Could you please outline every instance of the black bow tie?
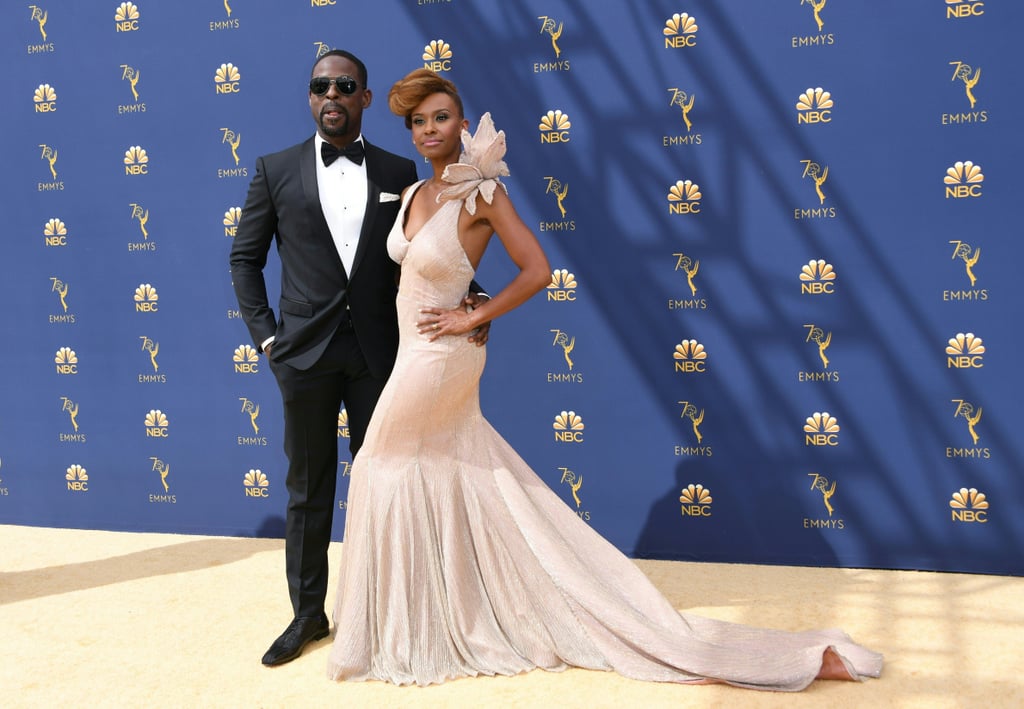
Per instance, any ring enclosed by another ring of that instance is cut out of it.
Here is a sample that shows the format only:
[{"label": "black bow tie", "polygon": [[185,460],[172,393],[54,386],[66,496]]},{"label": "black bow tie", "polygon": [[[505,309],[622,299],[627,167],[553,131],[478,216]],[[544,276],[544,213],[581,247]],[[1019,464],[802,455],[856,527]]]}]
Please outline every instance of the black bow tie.
[{"label": "black bow tie", "polygon": [[364,157],[364,147],[362,142],[358,141],[351,143],[342,150],[325,141],[321,145],[321,154],[324,165],[329,166],[340,157],[345,157],[358,165],[362,164]]}]

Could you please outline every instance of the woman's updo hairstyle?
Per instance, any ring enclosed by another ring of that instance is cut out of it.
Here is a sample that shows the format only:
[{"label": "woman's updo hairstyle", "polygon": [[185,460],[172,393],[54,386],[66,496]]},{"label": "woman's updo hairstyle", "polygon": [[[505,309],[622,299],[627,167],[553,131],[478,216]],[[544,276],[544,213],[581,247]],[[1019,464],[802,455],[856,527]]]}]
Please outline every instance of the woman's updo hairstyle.
[{"label": "woman's updo hairstyle", "polygon": [[390,110],[397,115],[405,117],[405,126],[411,129],[411,115],[416,106],[429,96],[438,93],[444,93],[451,97],[459,113],[458,119],[464,118],[464,111],[462,102],[455,84],[434,72],[424,68],[419,68],[411,72],[393,85],[389,92],[388,101]]}]

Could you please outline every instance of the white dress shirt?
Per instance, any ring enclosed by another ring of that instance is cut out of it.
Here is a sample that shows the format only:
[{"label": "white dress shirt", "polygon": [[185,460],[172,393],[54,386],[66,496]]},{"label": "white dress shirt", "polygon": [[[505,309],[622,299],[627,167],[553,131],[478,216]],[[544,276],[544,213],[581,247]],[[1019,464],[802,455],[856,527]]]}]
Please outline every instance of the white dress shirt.
[{"label": "white dress shirt", "polygon": [[[359,165],[344,157],[338,158],[329,166],[325,166],[320,156],[324,139],[317,133],[315,139],[317,180],[321,207],[347,275],[351,272],[365,213],[368,189],[365,160]],[[360,134],[356,141],[363,140]]]}]

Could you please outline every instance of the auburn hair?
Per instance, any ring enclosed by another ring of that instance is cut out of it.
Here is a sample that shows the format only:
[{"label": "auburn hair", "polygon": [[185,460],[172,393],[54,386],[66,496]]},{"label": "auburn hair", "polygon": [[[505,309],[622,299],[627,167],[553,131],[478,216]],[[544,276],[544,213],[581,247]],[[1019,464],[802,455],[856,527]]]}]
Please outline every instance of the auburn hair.
[{"label": "auburn hair", "polygon": [[404,117],[406,127],[411,129],[411,117],[413,109],[429,96],[438,93],[443,93],[451,97],[456,106],[460,118],[464,118],[464,110],[462,100],[454,83],[434,72],[425,68],[419,68],[411,72],[394,84],[388,93],[388,104],[391,111],[397,115]]}]

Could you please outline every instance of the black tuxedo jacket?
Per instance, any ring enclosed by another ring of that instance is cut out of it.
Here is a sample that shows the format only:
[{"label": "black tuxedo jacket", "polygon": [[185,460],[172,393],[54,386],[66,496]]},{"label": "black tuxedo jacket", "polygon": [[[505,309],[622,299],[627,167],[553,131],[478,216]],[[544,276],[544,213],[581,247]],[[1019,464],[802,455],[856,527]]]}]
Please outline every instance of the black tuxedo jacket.
[{"label": "black tuxedo jacket", "polygon": [[[273,335],[272,360],[306,370],[319,359],[340,323],[349,317],[372,374],[387,377],[394,363],[398,339],[395,301],[397,266],[387,255],[386,240],[401,205],[398,195],[417,179],[414,162],[364,142],[368,192],[365,215],[351,273],[346,273],[321,209],[316,176],[315,141],[312,137],[305,142],[258,159],[231,250],[230,260],[232,279],[243,319],[257,347]],[[272,242],[276,239],[281,265],[281,290],[277,318],[269,303],[263,271]]]}]

